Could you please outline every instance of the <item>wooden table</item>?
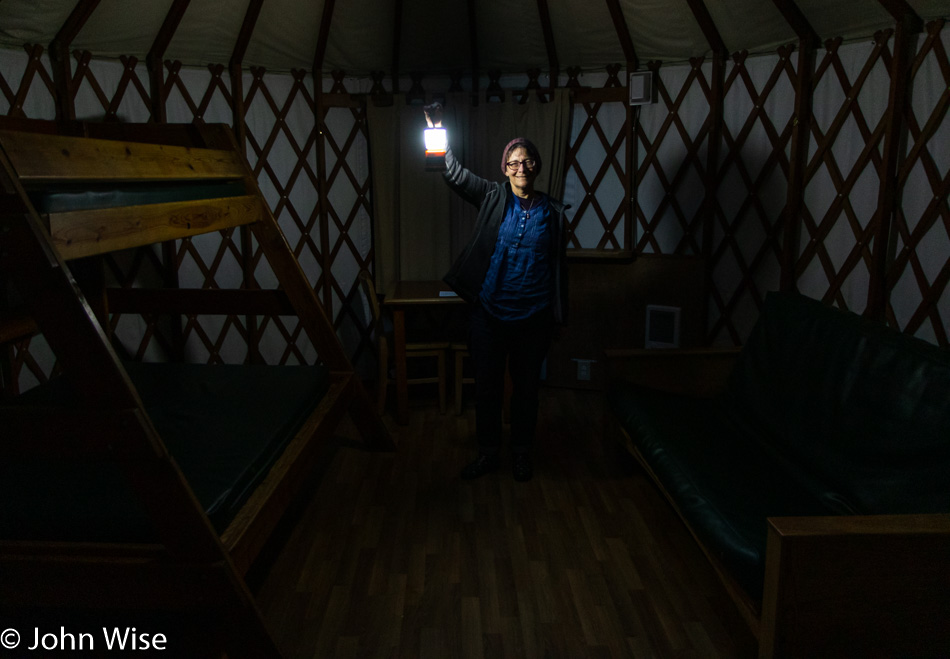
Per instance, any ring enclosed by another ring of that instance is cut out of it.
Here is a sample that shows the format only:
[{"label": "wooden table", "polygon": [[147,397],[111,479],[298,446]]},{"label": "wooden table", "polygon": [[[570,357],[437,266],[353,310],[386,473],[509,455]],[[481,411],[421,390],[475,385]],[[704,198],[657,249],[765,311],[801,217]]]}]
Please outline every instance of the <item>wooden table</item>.
[{"label": "wooden table", "polygon": [[406,353],[406,311],[414,308],[447,305],[461,305],[465,302],[442,281],[407,281],[396,282],[385,297],[384,306],[390,308],[393,314],[394,346],[394,356],[396,375],[397,405],[396,422],[402,424],[408,423],[408,395]]}]

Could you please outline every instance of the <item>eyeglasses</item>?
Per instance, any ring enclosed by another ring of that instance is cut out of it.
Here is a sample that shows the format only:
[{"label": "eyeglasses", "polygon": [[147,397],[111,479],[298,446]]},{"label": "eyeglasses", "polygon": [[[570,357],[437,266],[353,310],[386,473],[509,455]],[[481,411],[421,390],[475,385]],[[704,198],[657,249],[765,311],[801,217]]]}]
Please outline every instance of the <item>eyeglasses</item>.
[{"label": "eyeglasses", "polygon": [[522,161],[510,161],[506,163],[507,168],[513,171],[518,171],[518,170],[522,164],[528,170],[533,170],[535,166],[536,161],[532,159],[526,159]]}]

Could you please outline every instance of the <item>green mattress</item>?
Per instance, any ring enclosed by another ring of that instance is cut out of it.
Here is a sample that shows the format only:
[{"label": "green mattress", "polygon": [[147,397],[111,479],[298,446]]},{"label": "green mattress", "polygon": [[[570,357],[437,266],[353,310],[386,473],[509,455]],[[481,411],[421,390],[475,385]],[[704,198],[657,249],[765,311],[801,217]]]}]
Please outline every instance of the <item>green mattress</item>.
[{"label": "green mattress", "polygon": [[[322,366],[209,365],[127,363],[126,368],[143,401],[148,414],[214,527],[223,532],[329,388],[328,370]],[[0,539],[105,542],[147,542],[156,539],[143,508],[118,465],[110,462],[40,459],[18,459],[0,463]],[[46,405],[61,404],[68,392],[64,381],[58,379],[20,396],[19,404]]]}]

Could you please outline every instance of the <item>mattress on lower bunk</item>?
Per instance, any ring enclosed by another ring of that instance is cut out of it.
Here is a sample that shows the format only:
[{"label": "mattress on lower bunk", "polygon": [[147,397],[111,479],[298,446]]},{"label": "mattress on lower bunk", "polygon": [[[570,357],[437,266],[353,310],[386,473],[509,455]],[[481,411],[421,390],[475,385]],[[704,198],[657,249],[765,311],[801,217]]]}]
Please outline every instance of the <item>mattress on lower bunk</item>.
[{"label": "mattress on lower bunk", "polygon": [[[324,366],[149,364],[130,363],[125,366],[158,432],[214,527],[221,533],[265,476],[329,388],[329,374]],[[143,508],[126,478],[116,463],[87,460],[30,460],[12,460],[0,465],[0,539],[105,542],[148,542],[155,539]],[[19,400],[22,404],[47,405],[61,401],[67,389],[61,378],[24,394]]]}]

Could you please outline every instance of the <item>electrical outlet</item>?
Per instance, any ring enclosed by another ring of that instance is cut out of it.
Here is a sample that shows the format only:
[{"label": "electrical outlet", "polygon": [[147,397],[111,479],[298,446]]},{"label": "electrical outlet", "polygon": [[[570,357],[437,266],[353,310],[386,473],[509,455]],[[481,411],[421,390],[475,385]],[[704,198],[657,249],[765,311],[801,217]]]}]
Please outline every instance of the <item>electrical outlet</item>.
[{"label": "electrical outlet", "polygon": [[581,381],[590,381],[590,366],[589,362],[585,361],[578,361],[578,366],[577,379]]},{"label": "electrical outlet", "polygon": [[577,381],[591,381],[591,365],[595,360],[579,359],[575,358],[571,361],[577,362]]}]

